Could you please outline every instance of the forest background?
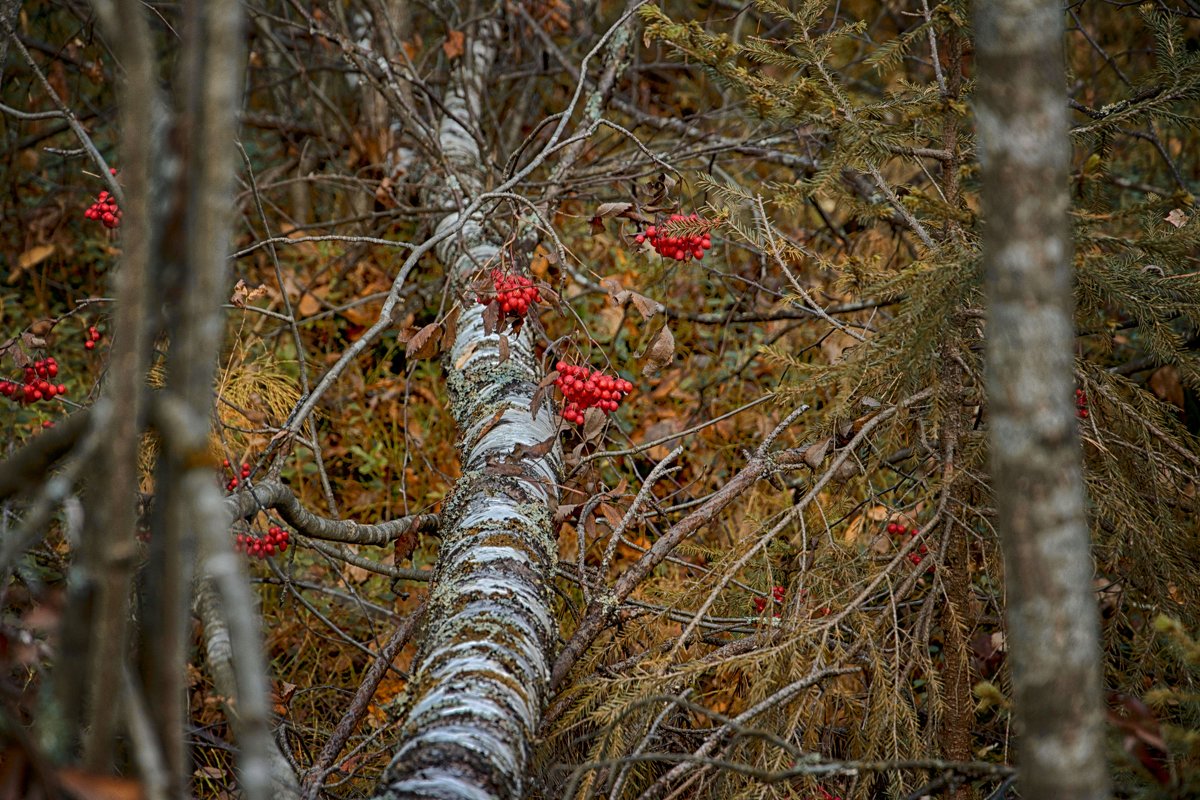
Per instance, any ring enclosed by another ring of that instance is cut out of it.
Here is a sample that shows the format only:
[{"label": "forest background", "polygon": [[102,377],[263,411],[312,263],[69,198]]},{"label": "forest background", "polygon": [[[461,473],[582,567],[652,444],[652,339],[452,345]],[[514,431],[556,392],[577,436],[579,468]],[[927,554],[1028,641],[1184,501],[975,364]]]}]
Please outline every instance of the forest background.
[{"label": "forest background", "polygon": [[[977,36],[967,2],[626,3],[510,2],[156,3],[2,2],[0,6],[0,216],[0,423],[5,431],[0,486],[1,796],[148,796],[838,797],[1015,797],[1013,698],[997,493],[989,458],[981,181],[976,121]],[[1198,524],[1200,271],[1195,109],[1200,87],[1200,9],[1194,2],[1064,3],[1074,305],[1073,394],[1050,398],[1081,442],[1107,713],[1107,770],[1120,797],[1193,797],[1200,791]],[[590,397],[568,379],[576,367],[598,371]]]}]

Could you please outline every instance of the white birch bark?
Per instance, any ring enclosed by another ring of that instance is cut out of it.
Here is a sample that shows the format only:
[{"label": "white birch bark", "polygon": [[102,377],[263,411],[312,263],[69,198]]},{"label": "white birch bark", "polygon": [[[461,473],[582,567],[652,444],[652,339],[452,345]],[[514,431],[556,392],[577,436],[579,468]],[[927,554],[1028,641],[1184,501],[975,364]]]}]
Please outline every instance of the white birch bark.
[{"label": "white birch bark", "polygon": [[[517,335],[508,334],[510,358],[500,360],[499,336],[485,334],[481,307],[472,296],[461,297],[463,285],[483,266],[494,267],[499,248],[479,217],[464,219],[454,213],[441,221],[438,232],[460,227],[436,249],[462,299],[463,311],[444,362],[457,426],[464,473],[442,510],[442,535],[421,648],[416,657],[406,697],[401,743],[378,790],[387,798],[521,798],[527,757],[548,693],[549,667],[556,626],[549,607],[549,583],[557,552],[551,526],[561,472],[561,452],[556,442],[545,456],[510,457],[516,445],[531,447],[556,436],[556,421],[549,403],[533,416],[530,403],[540,374],[528,325]],[[452,173],[430,201],[460,203],[484,190],[484,162],[472,131],[495,56],[497,26],[482,22],[445,99],[447,113],[440,127],[441,148]]]}]

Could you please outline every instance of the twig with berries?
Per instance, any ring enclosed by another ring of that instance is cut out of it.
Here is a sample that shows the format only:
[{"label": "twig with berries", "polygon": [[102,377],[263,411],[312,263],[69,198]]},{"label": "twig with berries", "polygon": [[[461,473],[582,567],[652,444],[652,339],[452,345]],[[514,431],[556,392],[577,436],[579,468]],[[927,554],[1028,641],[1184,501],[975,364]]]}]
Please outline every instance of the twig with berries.
[{"label": "twig with berries", "polygon": [[[772,587],[771,594],[772,599],[776,605],[782,605],[785,598],[785,587],[779,585]],[[761,615],[766,609],[768,602],[765,596],[755,596],[753,599],[753,604],[757,613]],[[777,608],[772,615],[777,618],[781,616],[781,611]]]},{"label": "twig with berries", "polygon": [[[87,219],[99,221],[107,228],[114,229],[119,226],[123,213],[118,206],[117,197],[106,190],[101,190],[98,195],[96,200],[85,210],[84,215]],[[116,168],[110,168],[109,172],[115,178],[117,174]]]},{"label": "twig with berries", "polygon": [[501,270],[492,270],[490,274],[495,297],[482,293],[477,294],[478,303],[486,306],[493,302],[497,304],[501,323],[509,319],[517,320],[523,319],[531,308],[541,301],[541,294],[539,288],[533,285],[533,281],[526,276],[508,273]]},{"label": "twig with berries", "polygon": [[53,382],[59,371],[58,364],[52,356],[32,362],[31,366],[25,366],[22,384],[9,380],[0,380],[0,396],[7,397],[20,404],[27,405],[40,401],[46,401],[65,396],[68,390],[65,384]]},{"label": "twig with berries", "polygon": [[258,536],[251,534],[236,534],[235,548],[253,558],[265,559],[278,554],[282,555],[287,551],[290,538],[290,534],[288,530],[279,526],[271,526],[266,535]]},{"label": "twig with berries", "polygon": [[555,364],[558,376],[555,380],[555,384],[563,394],[565,401],[562,416],[566,421],[581,425],[584,421],[584,411],[589,408],[597,408],[606,413],[615,412],[624,398],[633,390],[633,384],[623,379],[609,376],[600,371],[560,361]]},{"label": "twig with berries", "polygon": [[[886,527],[887,533],[893,536],[900,537],[907,536],[912,537],[916,537],[920,531],[916,528],[910,528],[907,526],[899,523],[891,522]],[[910,562],[914,565],[920,565],[928,553],[928,545],[921,543],[914,552],[909,553],[907,557]],[[935,571],[935,565],[931,563],[927,567],[925,571],[931,573]]]},{"label": "twig with berries", "polygon": [[706,251],[712,248],[711,231],[718,223],[714,220],[707,220],[694,213],[688,215],[674,214],[661,224],[648,226],[644,232],[637,234],[635,240],[639,245],[647,241],[660,256],[678,261],[687,261],[693,259],[702,259]]}]

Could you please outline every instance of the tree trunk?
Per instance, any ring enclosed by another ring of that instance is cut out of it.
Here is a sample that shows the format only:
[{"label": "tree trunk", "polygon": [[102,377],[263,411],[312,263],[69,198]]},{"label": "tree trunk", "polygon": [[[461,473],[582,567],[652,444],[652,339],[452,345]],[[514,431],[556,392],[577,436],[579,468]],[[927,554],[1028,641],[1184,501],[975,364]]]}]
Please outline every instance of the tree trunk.
[{"label": "tree trunk", "polygon": [[1070,154],[1062,44],[1064,33],[1061,3],[999,0],[975,6],[979,79],[977,111],[983,186],[985,284],[989,308],[987,385],[991,420],[991,456],[1006,574],[1008,629],[1023,798],[1102,798],[1109,794],[1103,747],[1100,654],[1079,445],[1072,401],[1073,331],[1068,184]]},{"label": "tree trunk", "polygon": [[[484,334],[483,307],[462,293],[467,279],[482,267],[497,268],[500,248],[478,213],[467,216],[453,213],[441,221],[438,233],[460,229],[440,242],[437,252],[463,305],[455,337],[446,354],[445,362],[464,471],[442,512],[441,544],[429,601],[422,645],[416,657],[407,693],[400,745],[379,788],[380,796],[392,798],[521,798],[526,760],[547,698],[551,649],[557,628],[549,606],[549,584],[558,546],[550,529],[561,477],[561,456],[556,441],[545,455],[510,456],[517,445],[531,447],[555,438],[556,422],[549,403],[532,415],[531,401],[540,373],[528,324],[517,334],[507,334],[509,357],[502,361],[499,335]],[[431,205],[458,203],[460,207],[484,190],[483,160],[472,128],[479,118],[485,81],[493,66],[499,29],[484,21],[454,77],[440,131],[441,146],[451,173],[429,200]]]}]

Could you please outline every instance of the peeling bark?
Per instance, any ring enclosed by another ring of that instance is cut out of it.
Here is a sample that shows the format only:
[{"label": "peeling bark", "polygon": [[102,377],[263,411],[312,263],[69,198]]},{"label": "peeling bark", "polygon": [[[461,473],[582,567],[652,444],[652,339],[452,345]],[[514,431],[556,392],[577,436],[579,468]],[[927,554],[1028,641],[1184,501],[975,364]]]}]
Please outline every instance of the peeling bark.
[{"label": "peeling bark", "polygon": [[[510,457],[517,444],[531,447],[556,436],[556,421],[549,405],[532,414],[531,403],[540,372],[528,326],[508,339],[509,358],[501,361],[499,335],[484,333],[483,308],[467,297],[445,364],[464,472],[442,510],[442,541],[432,584],[422,645],[415,659],[406,698],[400,745],[379,788],[380,796],[391,798],[521,798],[523,773],[548,693],[550,659],[556,627],[550,608],[549,586],[557,549],[551,526],[562,468],[558,444],[545,456]],[[484,190],[483,160],[471,125],[478,120],[485,80],[494,62],[497,26],[483,22],[454,79],[440,130],[440,144],[452,173],[431,202],[450,202]],[[439,233],[458,229],[440,243],[437,252],[460,293],[468,277],[497,258],[500,246],[488,236],[481,216],[465,218],[453,213],[440,222]]]}]

